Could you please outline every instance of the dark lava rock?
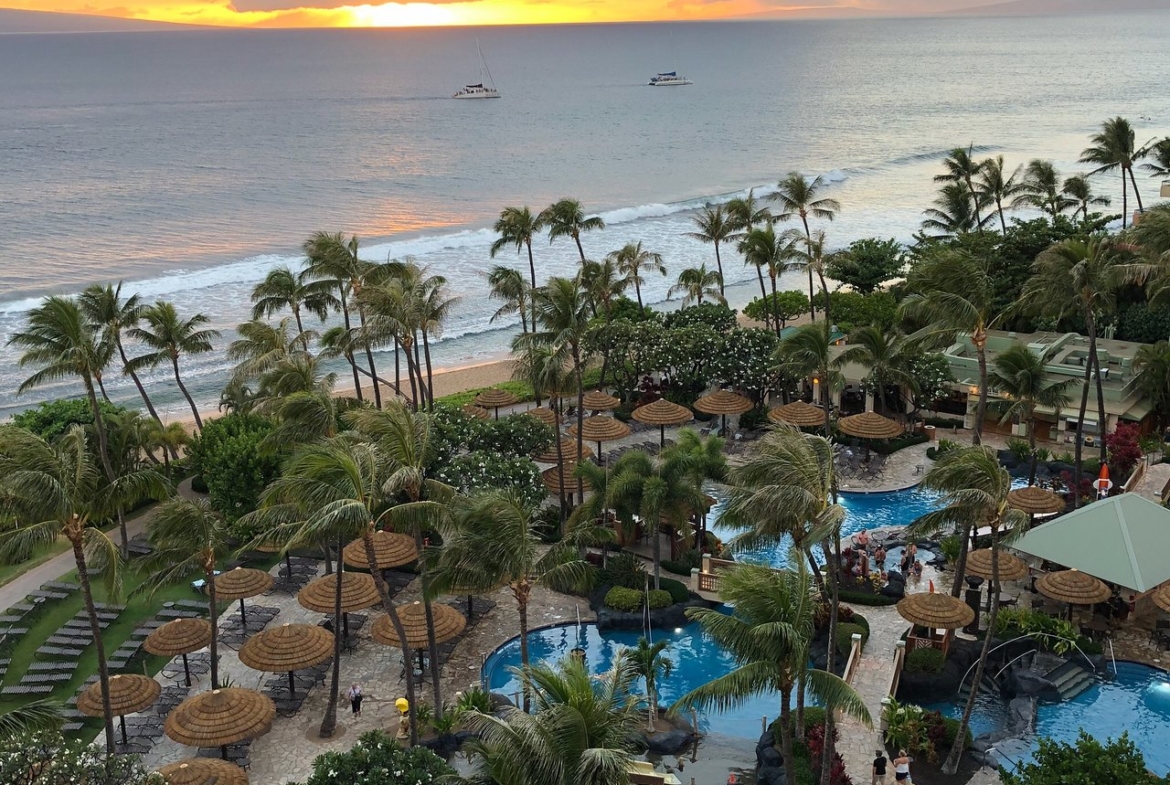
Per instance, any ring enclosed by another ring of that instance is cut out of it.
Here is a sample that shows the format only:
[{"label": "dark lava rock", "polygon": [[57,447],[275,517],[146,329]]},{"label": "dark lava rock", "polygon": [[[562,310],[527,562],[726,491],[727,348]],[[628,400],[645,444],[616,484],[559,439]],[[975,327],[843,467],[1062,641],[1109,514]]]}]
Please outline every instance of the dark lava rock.
[{"label": "dark lava rock", "polygon": [[514,708],[515,706],[510,698],[500,693],[493,692],[489,694],[489,697],[492,713],[505,708]]},{"label": "dark lava rock", "polygon": [[694,740],[694,734],[688,731],[680,729],[672,730],[645,735],[646,746],[651,753],[668,756],[676,755],[691,746]]},{"label": "dark lava rock", "polygon": [[[652,610],[650,614],[650,625],[655,628],[673,628],[683,626],[690,623],[685,614],[687,609],[692,607],[711,608],[718,604],[693,596],[687,602],[675,604],[665,608]],[[614,610],[599,603],[596,609],[598,630],[616,629],[623,630],[643,630],[645,618],[642,612],[631,613]]]},{"label": "dark lava rock", "polygon": [[1013,697],[1035,696],[1060,701],[1060,696],[1059,690],[1053,682],[1026,668],[1016,668],[1011,671],[1006,679],[1005,688],[1006,693]]},{"label": "dark lava rock", "polygon": [[783,755],[773,745],[769,744],[768,746],[757,751],[757,760],[760,767],[783,768]]},{"label": "dark lava rock", "polygon": [[781,767],[764,767],[757,770],[756,781],[757,785],[786,785],[786,777],[785,770]]},{"label": "dark lava rock", "polygon": [[1020,461],[1012,451],[1005,449],[997,451],[997,456],[999,463],[1010,471],[1020,465]]}]

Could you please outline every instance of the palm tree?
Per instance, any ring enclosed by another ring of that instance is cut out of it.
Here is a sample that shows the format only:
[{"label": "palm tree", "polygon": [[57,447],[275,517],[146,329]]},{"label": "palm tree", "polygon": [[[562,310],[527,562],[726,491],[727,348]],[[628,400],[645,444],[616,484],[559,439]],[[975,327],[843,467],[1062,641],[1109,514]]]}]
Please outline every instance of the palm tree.
[{"label": "palm tree", "polygon": [[648,723],[647,727],[650,732],[655,732],[658,716],[658,702],[656,684],[660,674],[663,679],[669,678],[675,662],[663,654],[670,646],[668,641],[662,639],[651,645],[646,637],[640,637],[635,648],[626,649],[626,654],[635,673],[645,680],[648,706]]},{"label": "palm tree", "polygon": [[819,402],[826,412],[825,433],[829,434],[829,419],[828,414],[831,410],[831,393],[842,388],[844,381],[838,366],[834,364],[831,354],[832,343],[829,324],[826,320],[822,325],[815,323],[799,326],[780,342],[775,357],[778,369],[795,379],[813,379],[820,388],[821,398]]},{"label": "palm tree", "polygon": [[718,271],[709,271],[704,263],[698,267],[686,268],[680,272],[676,283],[668,291],[668,299],[677,294],[683,294],[682,306],[685,307],[693,303],[701,306],[705,297],[718,303],[726,305],[726,298],[721,294],[722,278]]},{"label": "palm tree", "polygon": [[112,481],[114,476],[109,457],[105,424],[94,385],[110,358],[109,345],[101,342],[76,301],[69,298],[51,296],[45,298],[40,305],[29,312],[27,328],[12,335],[7,344],[25,349],[17,365],[22,368],[28,365],[40,366],[39,370],[18,386],[18,394],[51,381],[74,376],[82,381],[91,410],[98,439],[98,452],[107,480]]},{"label": "palm tree", "polygon": [[[306,280],[329,283],[331,295],[335,290],[343,320],[343,327],[346,334],[351,334],[355,328],[351,321],[350,301],[355,293],[354,284],[360,281],[364,266],[356,259],[357,238],[347,241],[342,233],[332,234],[318,230],[303,245],[306,256],[304,275]],[[356,395],[359,401],[363,400],[363,392],[357,364],[354,355],[355,344],[349,341],[341,341],[343,355],[351,367]],[[375,373],[370,355],[370,374]],[[363,319],[359,309],[359,322]]]},{"label": "palm tree", "polygon": [[1061,184],[1060,175],[1051,161],[1040,159],[1034,159],[1026,165],[1018,194],[1013,201],[1013,207],[1032,207],[1042,210],[1054,224],[1059,215],[1074,206],[1071,200],[1061,192]]},{"label": "palm tree", "polygon": [[1149,172],[1152,178],[1165,178],[1170,177],[1170,136],[1148,146],[1148,154],[1152,161],[1143,164],[1141,168]]},{"label": "palm tree", "polygon": [[446,278],[440,275],[430,275],[428,268],[411,264],[407,266],[417,273],[414,276],[417,281],[414,291],[414,299],[416,304],[417,322],[424,354],[426,370],[428,404],[433,410],[434,398],[433,368],[429,340],[441,338],[445,324],[458,298],[449,296]]},{"label": "palm tree", "polygon": [[523,333],[528,333],[528,320],[529,302],[533,288],[523,277],[521,273],[514,269],[498,265],[492,267],[487,274],[487,280],[490,288],[489,297],[503,303],[490,319],[491,323],[501,317],[516,313],[520,315]]},{"label": "palm tree", "polygon": [[974,197],[963,182],[944,184],[934,202],[935,207],[923,211],[925,218],[921,225],[924,230],[937,232],[935,239],[949,239],[976,230],[980,232],[991,217],[980,219],[975,208],[976,197]]},{"label": "palm tree", "polygon": [[[801,173],[793,171],[778,183],[778,190],[769,196],[770,200],[780,202],[782,211],[776,216],[776,220],[786,221],[798,216],[802,223],[806,240],[811,244],[812,236],[808,220],[809,216],[826,220],[832,222],[841,208],[839,202],[830,198],[816,198],[825,184],[820,176],[809,180]],[[809,269],[810,312],[812,320],[816,320],[815,306],[811,304],[811,295],[813,291],[813,271]]]},{"label": "palm tree", "polygon": [[1135,383],[1146,399],[1150,402],[1158,416],[1160,425],[1165,425],[1170,415],[1170,343],[1164,340],[1151,345],[1144,345],[1139,348],[1134,359],[1134,367],[1136,374]]},{"label": "palm tree", "polygon": [[875,390],[876,401],[879,409],[886,410],[886,394],[889,386],[913,387],[915,379],[909,368],[909,361],[914,355],[914,349],[900,332],[893,330],[884,330],[878,325],[858,328],[849,336],[848,347],[833,363],[839,368],[852,363],[859,365],[867,370],[866,382]]},{"label": "palm tree", "polygon": [[606,259],[617,264],[618,271],[626,276],[627,283],[634,285],[639,308],[644,308],[641,292],[641,286],[645,281],[641,273],[645,270],[652,273],[658,273],[665,276],[667,272],[661,254],[644,250],[640,241],[636,243],[628,243],[622,248],[607,255]]},{"label": "palm tree", "polygon": [[[725,212],[721,205],[714,205],[707,204],[697,215],[692,216],[692,220],[696,227],[697,231],[684,233],[686,236],[704,243],[713,244],[718,272],[722,278],[724,274],[721,262],[720,249],[721,244],[730,240],[737,229],[736,222],[730,214]],[[721,287],[721,293],[725,292]]]},{"label": "palm tree", "polygon": [[[419,353],[419,334],[423,321],[421,294],[420,268],[413,264],[400,266],[395,275],[388,276],[376,283],[362,287],[360,295],[362,309],[369,317],[362,331],[365,341],[377,345],[394,343],[396,359],[396,373],[393,388],[403,398],[399,371],[400,352],[405,355],[412,407],[426,406],[428,393],[424,379],[423,363]],[[354,344],[345,342],[345,334],[338,335],[328,330],[321,343],[337,341],[332,352],[351,352]]]},{"label": "palm tree", "polygon": [[[826,323],[831,324],[830,294],[828,290],[825,275],[826,266],[831,255],[825,253],[826,237],[824,230],[817,230],[809,237],[804,238],[803,247],[795,249],[795,257],[790,266],[805,270],[809,273],[810,283],[814,274],[818,279],[825,298],[824,304],[825,318]],[[810,304],[813,293],[810,288]]]},{"label": "palm tree", "polygon": [[264,280],[254,287],[251,294],[253,304],[252,319],[258,319],[270,316],[288,307],[294,318],[304,351],[310,350],[301,313],[308,311],[324,322],[330,311],[339,307],[339,302],[332,292],[333,283],[325,280],[309,280],[308,269],[295,274],[286,266],[281,266],[269,271]]},{"label": "palm tree", "polygon": [[923,322],[926,326],[910,337],[937,342],[951,341],[958,332],[969,336],[977,356],[979,372],[979,399],[973,431],[973,445],[981,442],[987,406],[987,369],[986,348],[988,333],[998,319],[994,310],[995,291],[992,262],[984,257],[978,257],[964,251],[940,249],[931,253],[911,269],[907,284],[912,294],[902,302],[899,311],[903,316]]},{"label": "palm tree", "polygon": [[[541,226],[548,229],[550,244],[560,237],[570,237],[576,244],[582,264],[586,259],[579,235],[585,232],[604,229],[605,225],[603,219],[598,216],[586,217],[581,203],[575,199],[565,198],[553,204],[540,213],[537,220]],[[532,283],[535,287],[535,278]]]},{"label": "palm tree", "polygon": [[226,358],[237,363],[232,376],[241,380],[247,380],[261,376],[278,363],[303,353],[302,345],[308,340],[304,334],[292,335],[293,321],[286,317],[276,325],[257,319],[237,325],[238,338],[228,346]]},{"label": "palm tree", "polygon": [[1117,170],[1121,173],[1123,200],[1122,212],[1123,228],[1128,220],[1128,194],[1127,175],[1135,194],[1139,212],[1143,211],[1142,199],[1133,171],[1136,162],[1146,155],[1147,150],[1137,148],[1135,141],[1135,132],[1129,121],[1121,117],[1116,117],[1103,123],[1100,131],[1091,137],[1091,145],[1082,151],[1079,162],[1097,165],[1089,174],[1098,174]]},{"label": "palm tree", "polygon": [[[572,540],[563,540],[549,549],[543,545],[534,508],[512,491],[498,490],[458,502],[451,523],[443,530],[443,547],[438,553],[430,589],[432,596],[457,590],[472,593],[492,591],[501,586],[507,586],[516,603],[519,617],[521,661],[523,667],[530,665],[528,640],[528,608],[532,590],[538,586],[564,590],[579,587],[590,571],[588,563],[578,557]],[[526,694],[525,711],[529,708]]]},{"label": "palm tree", "polygon": [[[0,508],[14,523],[0,531],[0,560],[10,565],[27,561],[33,553],[49,546],[63,536],[70,544],[92,637],[94,641],[99,680],[102,691],[107,755],[114,752],[113,716],[109,700],[109,675],[103,638],[90,580],[92,575],[101,575],[110,596],[117,596],[121,591],[120,553],[113,541],[96,526],[90,526],[99,500],[100,478],[81,427],[75,426],[52,444],[25,430],[9,425],[0,425]],[[158,474],[148,470],[117,478],[124,499],[161,498],[168,491]]]},{"label": "palm tree", "polygon": [[534,290],[537,286],[532,249],[532,241],[544,228],[543,220],[544,212],[539,216],[533,216],[529,208],[526,206],[521,208],[513,207],[505,207],[492,229],[500,235],[489,248],[492,259],[507,246],[515,246],[517,254],[526,249],[530,266],[530,285]]},{"label": "palm tree", "polygon": [[1010,202],[1020,192],[1020,185],[1017,181],[1021,171],[1019,166],[1010,174],[1006,174],[1004,156],[1000,155],[985,160],[980,164],[978,179],[975,189],[978,201],[995,205],[995,213],[999,218],[1003,235],[1007,236],[1004,202]]},{"label": "palm tree", "polygon": [[[871,720],[864,702],[846,682],[831,672],[809,668],[809,659],[817,601],[805,569],[778,571],[748,564],[722,574],[720,581],[720,597],[735,609],[731,615],[713,609],[701,608],[688,609],[687,616],[696,619],[721,648],[732,653],[738,665],[736,669],[689,692],[675,702],[671,711],[690,706],[724,710],[739,705],[758,693],[779,692],[780,698],[781,750],[788,782],[796,783],[793,720],[791,710],[793,692],[802,683],[823,705],[869,724]],[[822,754],[832,758],[828,745]],[[831,738],[831,729],[826,727],[826,739]],[[826,711],[826,720],[833,712]]]},{"label": "palm tree", "polygon": [[148,576],[141,589],[152,594],[164,587],[184,583],[194,574],[202,574],[212,632],[210,651],[212,689],[219,689],[218,650],[218,605],[214,578],[217,573],[217,562],[232,552],[234,543],[231,526],[222,515],[213,509],[207,499],[190,499],[177,497],[162,504],[147,521],[147,533],[155,549],[145,560],[144,569]]},{"label": "palm tree", "polygon": [[131,377],[148,412],[154,420],[161,422],[152,402],[136,372],[131,367],[122,340],[123,333],[137,325],[141,317],[143,306],[138,295],[134,294],[123,300],[121,294],[122,282],[116,286],[95,284],[86,288],[78,297],[78,305],[93,329],[101,332],[101,340],[110,344],[116,349],[122,362],[123,373]]},{"label": "palm tree", "polygon": [[[1157,264],[1161,264],[1170,273],[1170,205],[1157,205],[1150,209],[1139,224],[1130,228],[1126,233],[1127,239],[1140,248],[1142,255]],[[1166,285],[1170,280],[1166,275],[1161,275],[1153,289],[1148,295],[1151,305],[1162,303],[1169,292]]]},{"label": "palm tree", "polygon": [[128,331],[129,335],[154,351],[133,359],[130,364],[133,369],[153,368],[165,362],[170,362],[176,382],[187,401],[193,414],[197,427],[202,430],[202,420],[196,405],[180,376],[179,359],[182,354],[191,355],[213,351],[212,341],[221,334],[215,329],[198,329],[211,321],[206,315],[199,313],[184,321],[179,316],[173,304],[165,301],[157,301],[154,305],[144,308],[141,315],[146,327],[135,327]]},{"label": "palm tree", "polygon": [[995,358],[989,380],[989,385],[1007,399],[1002,408],[1001,423],[1016,420],[1027,425],[1031,462],[1029,476],[1029,485],[1034,484],[1037,464],[1036,437],[1037,418],[1035,413],[1039,407],[1053,409],[1059,422],[1061,409],[1068,405],[1070,387],[1076,384],[1076,379],[1053,380],[1047,372],[1044,360],[1023,344],[1017,342]]},{"label": "palm tree", "polygon": [[636,677],[623,656],[617,656],[612,669],[600,677],[591,677],[584,664],[568,658],[557,665],[542,663],[514,670],[525,693],[534,696],[535,711],[532,715],[517,709],[508,709],[500,716],[475,712],[467,716],[468,727],[476,737],[467,743],[467,756],[475,768],[471,777],[460,781],[470,785],[497,783],[509,785],[629,785],[629,767],[634,758],[635,742],[639,726],[638,699],[630,689]]},{"label": "palm tree", "polygon": [[[754,228],[747,231],[739,242],[737,248],[744,257],[746,263],[754,266],[761,272],[766,269],[770,280],[772,304],[778,307],[777,294],[777,283],[780,273],[798,257],[797,240],[788,233],[777,235],[773,225],[769,224],[762,228]],[[781,331],[782,319],[774,307],[772,319],[778,336]],[[765,292],[765,303],[768,296]]]},{"label": "palm tree", "polygon": [[0,737],[9,738],[45,731],[59,731],[64,721],[61,704],[47,699],[38,699],[26,703],[0,715]]},{"label": "palm tree", "polygon": [[999,554],[1002,544],[1027,526],[1027,515],[1008,506],[1008,495],[1012,488],[1012,480],[1008,472],[1000,465],[995,450],[986,446],[974,446],[946,454],[926,474],[922,487],[941,492],[940,508],[921,517],[912,524],[911,531],[919,533],[957,525],[963,528],[989,526],[991,531],[991,580],[988,588],[991,602],[987,631],[972,679],[970,692],[955,740],[941,771],[947,774],[955,774],[964,749],[971,716],[980,689],[1000,605]]},{"label": "palm tree", "polygon": [[1065,179],[1061,193],[1070,202],[1074,209],[1074,216],[1080,213],[1082,225],[1087,224],[1090,206],[1108,206],[1112,203],[1108,197],[1095,195],[1092,190],[1091,184],[1088,177],[1084,175],[1076,175]]},{"label": "palm tree", "polygon": [[[726,212],[734,233],[729,236],[728,240],[739,240],[752,229],[761,224],[774,224],[774,219],[769,209],[765,206],[761,206],[754,195],[754,189],[750,189],[746,196],[731,199],[726,206]],[[762,268],[756,267],[761,293],[761,298],[766,301],[767,295]]]},{"label": "palm tree", "polygon": [[611,256],[607,256],[602,262],[586,260],[579,269],[578,278],[587,293],[595,316],[600,313],[606,322],[611,320],[613,301],[622,296],[630,280],[620,273],[618,265]]},{"label": "palm tree", "polygon": [[934,177],[935,182],[961,185],[965,188],[962,192],[970,202],[972,214],[974,218],[974,226],[981,234],[985,221],[980,215],[980,209],[981,205],[979,193],[974,181],[982,169],[982,164],[975,160],[973,143],[965,150],[961,148],[956,148],[951,151],[950,155],[943,160],[944,173]]},{"label": "palm tree", "polygon": [[179,449],[187,445],[190,440],[189,435],[181,423],[174,422],[165,424],[152,420],[147,423],[149,429],[147,435],[149,449],[158,448],[162,454],[165,472],[169,479],[170,476],[170,455],[177,455]]}]

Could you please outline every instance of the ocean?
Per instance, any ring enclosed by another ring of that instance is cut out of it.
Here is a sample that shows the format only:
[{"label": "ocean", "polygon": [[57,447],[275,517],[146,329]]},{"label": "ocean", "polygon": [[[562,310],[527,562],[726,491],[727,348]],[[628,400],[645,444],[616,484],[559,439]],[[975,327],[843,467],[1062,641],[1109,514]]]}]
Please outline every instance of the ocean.
[{"label": "ocean", "polygon": [[[1004,154],[1012,167],[1034,157],[1052,158],[1066,175],[1085,170],[1074,162],[1088,137],[1107,116],[1126,115],[1146,138],[1169,134],[1170,12],[1055,18],[874,20],[386,30],[224,31],[0,36],[0,344],[22,325],[25,311],[47,293],[74,293],[90,283],[126,280],[126,290],[174,301],[182,313],[204,312],[229,343],[234,325],[248,318],[250,289],[275,265],[299,263],[301,243],[316,229],[358,234],[368,260],[411,257],[447,277],[460,302],[434,355],[441,366],[494,358],[506,347],[512,324],[488,323],[495,306],[485,296],[492,222],[503,206],[528,204],[536,211],[564,195],[578,198],[608,226],[582,238],[587,255],[596,259],[634,239],[663,254],[671,275],[648,284],[647,300],[660,302],[678,270],[714,258],[710,247],[684,237],[696,208],[756,189],[764,193],[791,169],[822,176],[843,208],[835,223],[823,224],[834,247],[868,235],[910,240],[935,193],[931,177],[948,149],[973,143],[981,154]],[[45,399],[76,394],[72,381],[15,395],[24,376],[15,350],[0,345],[0,417]],[[183,360],[185,378],[202,405],[214,406],[228,371],[222,351]],[[572,274],[577,262],[571,241],[535,246],[538,276]],[[458,86],[482,79],[477,39],[503,98],[489,101],[450,101]],[[755,274],[728,253],[724,257],[733,305],[750,299]],[[169,413],[185,411],[166,369],[157,370],[147,384]],[[649,76],[676,69],[695,84],[673,89],[648,88]],[[107,382],[112,398],[134,402],[134,387],[115,373]],[[1110,176],[1095,185],[1120,203],[1120,183]],[[1155,199],[1156,182],[1142,182],[1147,202]],[[527,264],[507,253],[496,262]]]}]

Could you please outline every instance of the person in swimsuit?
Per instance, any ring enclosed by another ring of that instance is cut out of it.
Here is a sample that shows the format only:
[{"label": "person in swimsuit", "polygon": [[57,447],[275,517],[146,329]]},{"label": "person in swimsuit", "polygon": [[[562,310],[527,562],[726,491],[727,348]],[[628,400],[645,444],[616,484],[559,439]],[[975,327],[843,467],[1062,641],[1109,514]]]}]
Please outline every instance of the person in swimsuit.
[{"label": "person in swimsuit", "polygon": [[896,783],[912,783],[909,766],[913,759],[908,757],[905,750],[899,750],[898,757],[893,760]]},{"label": "person in swimsuit", "polygon": [[884,571],[885,567],[886,557],[887,555],[885,549],[879,544],[874,553],[873,557],[875,566],[878,571]]}]

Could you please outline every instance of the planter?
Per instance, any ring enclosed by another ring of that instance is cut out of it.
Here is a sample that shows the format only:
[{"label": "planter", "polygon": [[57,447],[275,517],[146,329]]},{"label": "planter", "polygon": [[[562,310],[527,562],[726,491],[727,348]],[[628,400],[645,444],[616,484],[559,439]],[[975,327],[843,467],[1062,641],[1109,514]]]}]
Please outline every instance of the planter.
[{"label": "planter", "polygon": [[929,441],[934,442],[937,438],[937,428],[932,425],[927,425],[923,428],[926,434]]}]

